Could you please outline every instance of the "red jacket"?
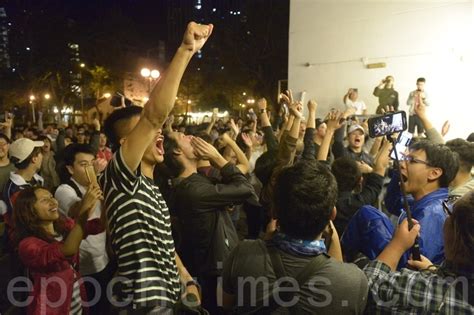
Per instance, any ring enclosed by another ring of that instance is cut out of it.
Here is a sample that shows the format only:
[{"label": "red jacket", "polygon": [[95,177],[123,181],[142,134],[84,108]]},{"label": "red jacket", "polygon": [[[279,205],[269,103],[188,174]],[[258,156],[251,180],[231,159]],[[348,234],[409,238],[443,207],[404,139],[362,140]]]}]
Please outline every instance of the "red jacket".
[{"label": "red jacket", "polygon": [[[61,252],[60,247],[63,243],[57,241],[50,243],[39,238],[35,237],[28,237],[19,242],[18,252],[21,260],[28,272],[30,277],[33,281],[33,290],[28,298],[32,301],[28,304],[27,314],[58,315],[69,314],[71,302],[74,279],[79,279],[82,300],[86,302],[86,292],[80,275],[78,271],[79,256],[77,252],[73,257],[67,257]],[[104,230],[98,218],[87,222],[84,238],[88,235],[93,234],[98,234]],[[75,224],[72,219],[66,219],[66,227],[70,232]]]}]

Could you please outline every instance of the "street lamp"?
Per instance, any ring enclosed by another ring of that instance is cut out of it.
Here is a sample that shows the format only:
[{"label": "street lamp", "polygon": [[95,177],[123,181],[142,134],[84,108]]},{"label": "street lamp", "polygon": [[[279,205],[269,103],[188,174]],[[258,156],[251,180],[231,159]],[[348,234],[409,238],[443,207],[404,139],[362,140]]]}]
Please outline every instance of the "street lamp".
[{"label": "street lamp", "polygon": [[46,93],[44,96],[45,99],[48,100],[50,99],[50,94]]},{"label": "street lamp", "polygon": [[85,114],[84,111],[84,91],[83,93],[84,85],[84,80],[83,73],[82,68],[83,70],[86,66],[85,63],[80,63],[80,79],[81,77],[80,96],[81,108],[82,120],[84,121]]},{"label": "street lamp", "polygon": [[150,95],[151,91],[151,85],[152,81],[156,80],[160,77],[160,73],[159,71],[155,69],[151,70],[147,68],[142,68],[140,72],[141,76],[148,80],[148,96]]},{"label": "street lamp", "polygon": [[36,123],[35,111],[35,107],[34,102],[36,99],[37,98],[33,95],[30,95],[29,98],[32,109],[32,117],[33,123]]}]

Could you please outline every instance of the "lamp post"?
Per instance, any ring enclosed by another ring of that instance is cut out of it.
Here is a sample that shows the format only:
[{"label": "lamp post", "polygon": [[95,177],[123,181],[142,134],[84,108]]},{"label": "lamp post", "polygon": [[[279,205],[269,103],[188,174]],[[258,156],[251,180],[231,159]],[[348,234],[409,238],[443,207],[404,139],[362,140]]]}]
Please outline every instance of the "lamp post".
[{"label": "lamp post", "polygon": [[86,68],[85,67],[85,63],[81,63],[80,65],[81,71],[80,76],[81,74],[81,78],[80,95],[81,107],[82,119],[84,122],[84,95],[83,91],[84,83],[83,73],[82,69]]},{"label": "lamp post", "polygon": [[160,77],[160,73],[158,70],[154,69],[151,70],[147,68],[142,68],[140,72],[141,76],[148,80],[148,98],[150,95],[151,91],[151,87],[152,81],[156,80]]},{"label": "lamp post", "polygon": [[34,101],[35,103],[36,97],[34,95],[30,95],[29,98],[32,110],[32,117],[33,123],[36,123],[35,108]]}]

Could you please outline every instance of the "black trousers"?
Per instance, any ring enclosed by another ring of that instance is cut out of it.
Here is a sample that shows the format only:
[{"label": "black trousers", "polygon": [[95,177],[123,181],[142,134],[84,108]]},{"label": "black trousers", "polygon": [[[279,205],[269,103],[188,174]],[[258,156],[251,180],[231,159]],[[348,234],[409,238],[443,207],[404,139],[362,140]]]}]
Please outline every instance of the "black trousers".
[{"label": "black trousers", "polygon": [[83,276],[84,277],[90,277],[96,280],[99,284],[100,288],[100,292],[96,292],[96,288],[91,282],[87,281],[84,283],[87,295],[88,302],[90,301],[97,295],[101,295],[97,303],[95,303],[89,307],[89,314],[109,314],[110,306],[111,305],[107,298],[107,287],[114,274],[116,270],[116,265],[114,262],[110,261],[106,267],[101,271],[97,273]]},{"label": "black trousers", "polygon": [[422,123],[420,119],[417,115],[410,115],[409,118],[408,131],[413,134],[416,126],[417,130],[418,135],[422,134],[424,132],[424,128]]}]

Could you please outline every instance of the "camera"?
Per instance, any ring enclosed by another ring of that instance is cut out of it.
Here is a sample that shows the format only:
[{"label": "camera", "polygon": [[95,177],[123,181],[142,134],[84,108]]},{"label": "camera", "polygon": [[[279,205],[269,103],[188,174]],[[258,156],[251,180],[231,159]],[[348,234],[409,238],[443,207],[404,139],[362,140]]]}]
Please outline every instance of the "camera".
[{"label": "camera", "polygon": [[369,136],[373,138],[388,135],[406,130],[407,128],[407,122],[406,115],[404,111],[397,111],[399,112],[390,113],[369,118],[368,120]]}]

